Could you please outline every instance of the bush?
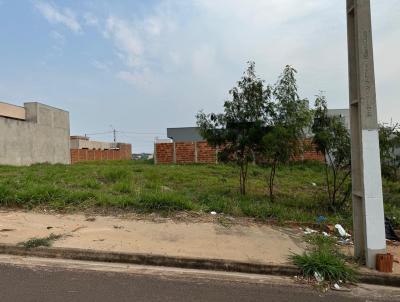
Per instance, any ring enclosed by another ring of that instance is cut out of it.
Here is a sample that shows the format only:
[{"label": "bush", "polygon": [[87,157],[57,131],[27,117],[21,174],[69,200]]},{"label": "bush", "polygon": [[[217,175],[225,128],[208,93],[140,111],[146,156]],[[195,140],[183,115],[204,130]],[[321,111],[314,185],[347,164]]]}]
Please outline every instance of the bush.
[{"label": "bush", "polygon": [[295,265],[301,269],[302,273],[305,277],[313,277],[315,272],[319,273],[325,280],[331,283],[335,283],[341,280],[344,282],[356,282],[356,274],[354,268],[350,267],[342,258],[334,252],[330,250],[323,250],[312,251],[311,253],[305,253],[302,255],[293,255],[291,259]]},{"label": "bush", "polygon": [[334,283],[341,281],[346,282],[353,282],[357,281],[356,272],[354,268],[346,263],[344,256],[339,253],[335,244],[335,240],[332,238],[319,235],[310,235],[307,239],[314,247],[311,251],[303,253],[302,255],[294,255],[290,256],[291,261],[297,266],[299,267],[304,277],[313,278],[315,273],[319,273],[327,282]]}]

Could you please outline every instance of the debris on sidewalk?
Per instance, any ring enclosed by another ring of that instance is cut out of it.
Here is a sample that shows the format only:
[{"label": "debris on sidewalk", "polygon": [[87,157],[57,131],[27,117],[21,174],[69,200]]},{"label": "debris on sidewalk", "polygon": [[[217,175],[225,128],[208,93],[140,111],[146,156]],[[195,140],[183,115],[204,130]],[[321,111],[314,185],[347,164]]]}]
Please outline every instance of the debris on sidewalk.
[{"label": "debris on sidewalk", "polygon": [[395,232],[391,224],[390,220],[386,217],[385,218],[385,230],[386,238],[387,240],[396,241],[400,241],[400,239]]},{"label": "debris on sidewalk", "polygon": [[312,229],[307,227],[306,229],[305,227],[304,234],[307,235],[315,233],[318,233],[318,231]]},{"label": "debris on sidewalk", "polygon": [[77,232],[79,230],[85,228],[87,228],[87,226],[79,226],[77,227],[70,232],[72,233]]},{"label": "debris on sidewalk", "polygon": [[318,272],[314,272],[314,276],[317,282],[320,283],[324,281],[324,280],[323,276],[319,273]]},{"label": "debris on sidewalk", "polygon": [[352,245],[353,243],[350,238],[345,239],[343,238],[342,238],[338,240],[338,243],[344,245]]},{"label": "debris on sidewalk", "polygon": [[5,228],[4,229],[0,229],[0,232],[8,232],[15,231],[15,229],[11,229]]},{"label": "debris on sidewalk", "polygon": [[213,211],[211,211],[210,214],[213,215],[217,215],[217,212]]},{"label": "debris on sidewalk", "polygon": [[350,290],[352,289],[341,286],[337,283],[335,283],[332,287],[331,285],[331,289],[337,291],[348,292],[352,291]]},{"label": "debris on sidewalk", "polygon": [[324,216],[322,215],[318,217],[316,221],[318,221],[316,222],[320,224],[327,221],[327,218]]},{"label": "debris on sidewalk", "polygon": [[336,224],[335,227],[339,233],[341,237],[351,237],[351,235],[347,233],[343,227],[340,224]]}]

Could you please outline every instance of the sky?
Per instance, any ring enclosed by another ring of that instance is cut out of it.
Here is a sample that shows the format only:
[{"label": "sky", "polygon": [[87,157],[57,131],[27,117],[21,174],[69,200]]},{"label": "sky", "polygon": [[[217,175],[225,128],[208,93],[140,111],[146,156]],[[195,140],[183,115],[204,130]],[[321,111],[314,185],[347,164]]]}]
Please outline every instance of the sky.
[{"label": "sky", "polygon": [[[111,129],[117,129],[117,141],[133,143],[133,152],[152,152],[155,137],[166,138],[166,127],[196,126],[195,114],[200,110],[207,112],[221,112],[223,103],[229,97],[228,92],[240,78],[249,60],[255,61],[257,74],[268,83],[274,84],[285,65],[290,64],[298,70],[299,96],[310,99],[311,105],[319,91],[324,91],[330,108],[348,108],[347,46],[345,0],[109,0],[0,0],[0,101],[21,105],[27,101],[37,101],[70,111],[71,135],[93,134],[91,140],[112,140]],[[378,110],[379,121],[400,121],[400,110],[398,92],[400,85],[400,0],[371,0]]]}]

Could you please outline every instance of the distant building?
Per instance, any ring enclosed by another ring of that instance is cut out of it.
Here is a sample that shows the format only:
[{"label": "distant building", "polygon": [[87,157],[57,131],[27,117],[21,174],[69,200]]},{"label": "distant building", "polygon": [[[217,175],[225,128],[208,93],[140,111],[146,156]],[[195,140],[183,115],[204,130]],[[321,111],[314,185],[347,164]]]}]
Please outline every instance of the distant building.
[{"label": "distant building", "polygon": [[0,164],[7,165],[30,165],[38,163],[53,163],[70,164],[70,158],[69,135],[70,135],[69,112],[36,102],[28,102],[22,107],[2,102],[0,102]]},{"label": "distant building", "polygon": [[88,137],[84,136],[70,136],[71,156],[71,163],[75,163],[83,161],[87,161],[114,160],[128,160],[132,159],[132,148],[131,144],[123,143],[106,142],[92,141]]},{"label": "distant building", "polygon": [[153,154],[151,153],[143,153],[135,154],[136,153],[132,154],[132,159],[135,160],[149,160],[153,159]]},{"label": "distant building", "polygon": [[201,135],[198,127],[181,127],[179,128],[167,128],[167,137],[175,142],[197,142],[204,141],[204,139]]},{"label": "distant building", "polygon": [[338,116],[341,120],[347,129],[350,131],[350,113],[349,109],[328,109],[328,116]]}]

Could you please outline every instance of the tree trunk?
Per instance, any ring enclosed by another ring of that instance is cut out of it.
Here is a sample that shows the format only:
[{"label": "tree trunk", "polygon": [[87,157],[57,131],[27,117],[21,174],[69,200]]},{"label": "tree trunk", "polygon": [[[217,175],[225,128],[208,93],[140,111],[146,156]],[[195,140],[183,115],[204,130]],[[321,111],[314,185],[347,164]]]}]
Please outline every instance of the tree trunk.
[{"label": "tree trunk", "polygon": [[269,191],[270,201],[273,202],[274,202],[274,191],[273,193],[274,185],[274,179],[276,171],[276,162],[274,159],[273,165],[272,163],[271,170],[269,180]]},{"label": "tree trunk", "polygon": [[241,195],[245,195],[246,193],[246,173],[244,163],[240,163],[240,193]]}]

